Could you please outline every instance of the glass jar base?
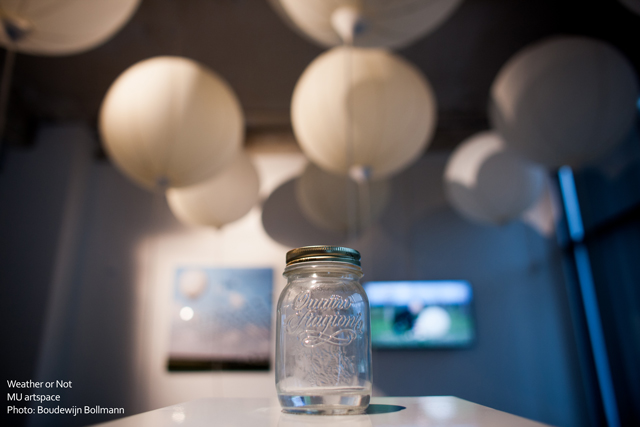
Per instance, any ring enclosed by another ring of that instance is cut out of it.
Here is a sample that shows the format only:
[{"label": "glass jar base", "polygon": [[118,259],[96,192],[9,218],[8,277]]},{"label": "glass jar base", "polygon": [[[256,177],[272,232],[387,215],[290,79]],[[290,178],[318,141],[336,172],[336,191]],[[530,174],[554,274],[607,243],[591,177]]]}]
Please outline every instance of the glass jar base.
[{"label": "glass jar base", "polygon": [[369,405],[370,399],[370,394],[348,394],[344,395],[338,394],[323,394],[311,395],[307,394],[303,395],[299,394],[280,394],[278,397],[284,412],[289,413],[323,415],[348,415],[363,414]]}]

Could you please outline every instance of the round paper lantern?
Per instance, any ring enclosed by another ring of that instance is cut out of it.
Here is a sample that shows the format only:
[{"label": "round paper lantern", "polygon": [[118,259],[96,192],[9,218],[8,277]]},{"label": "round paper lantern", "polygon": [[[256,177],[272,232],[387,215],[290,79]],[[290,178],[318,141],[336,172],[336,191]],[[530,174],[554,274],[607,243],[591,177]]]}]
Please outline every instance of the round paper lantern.
[{"label": "round paper lantern", "polygon": [[118,77],[107,92],[100,111],[99,129],[107,152],[124,174],[137,183],[147,188],[162,187],[180,187],[194,184],[211,176],[225,167],[240,151],[244,132],[243,117],[240,105],[231,88],[217,75],[194,61],[179,57],[156,57],[135,64]]},{"label": "round paper lantern", "polygon": [[399,57],[385,50],[337,47],[321,55],[309,65],[300,78],[294,90],[291,107],[292,123],[296,137],[302,149],[309,159],[325,170],[337,174],[346,174],[354,165],[370,169],[372,179],[384,178],[398,172],[407,167],[421,155],[430,141],[436,122],[436,104],[430,85],[417,68]]},{"label": "round paper lantern", "polygon": [[[342,232],[352,229],[359,231],[368,226],[381,215],[390,198],[390,183],[385,180],[357,183],[347,176],[335,175],[325,172],[310,162],[297,180],[296,191],[296,198],[303,214],[313,223],[320,227],[330,230]],[[354,210],[350,216],[350,209]],[[349,203],[354,203],[350,207]],[[351,225],[350,221],[355,221]]]},{"label": "round paper lantern", "polygon": [[4,30],[0,32],[0,44],[23,53],[43,55],[64,55],[78,53],[91,49],[103,43],[113,36],[131,17],[138,6],[140,0],[73,0],[0,0],[0,22]]},{"label": "round paper lantern", "polygon": [[532,160],[554,168],[565,164],[578,167],[594,159],[622,140],[632,126],[636,113],[635,107],[638,91],[635,73],[628,61],[615,49],[604,42],[583,37],[556,37],[533,45],[524,49],[505,64],[492,85],[490,113],[493,126],[504,137],[507,144]]},{"label": "round paper lantern", "polygon": [[230,165],[210,179],[188,187],[167,189],[166,195],[170,209],[181,222],[190,225],[212,226],[218,228],[241,218],[248,213],[258,200],[259,188],[259,178],[257,172],[246,153],[240,153]]},{"label": "round paper lantern", "polygon": [[402,47],[433,31],[451,15],[462,2],[462,0],[397,0],[393,1],[383,0],[336,0],[332,1],[320,0],[272,0],[276,8],[284,12],[286,18],[296,28],[316,42],[325,47],[338,45],[343,42],[338,32],[334,27],[336,15],[348,8],[356,9],[360,15],[353,44],[362,47]]},{"label": "round paper lantern", "polygon": [[494,132],[481,132],[464,141],[452,154],[446,166],[444,175],[445,195],[452,206],[463,216],[475,221],[496,224],[503,224],[518,217],[538,199],[544,187],[545,172],[543,168],[529,162],[507,148],[501,137]]}]

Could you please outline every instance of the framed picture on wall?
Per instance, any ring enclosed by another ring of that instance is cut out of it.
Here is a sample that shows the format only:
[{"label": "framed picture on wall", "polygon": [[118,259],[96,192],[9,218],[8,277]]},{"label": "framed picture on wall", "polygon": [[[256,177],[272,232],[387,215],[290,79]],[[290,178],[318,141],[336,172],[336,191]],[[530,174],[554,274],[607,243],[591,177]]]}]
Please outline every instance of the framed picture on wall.
[{"label": "framed picture on wall", "polygon": [[168,357],[168,371],[243,370],[270,370],[270,353],[273,270],[269,268],[224,268],[180,266],[175,269],[175,274],[172,292],[171,323]]}]

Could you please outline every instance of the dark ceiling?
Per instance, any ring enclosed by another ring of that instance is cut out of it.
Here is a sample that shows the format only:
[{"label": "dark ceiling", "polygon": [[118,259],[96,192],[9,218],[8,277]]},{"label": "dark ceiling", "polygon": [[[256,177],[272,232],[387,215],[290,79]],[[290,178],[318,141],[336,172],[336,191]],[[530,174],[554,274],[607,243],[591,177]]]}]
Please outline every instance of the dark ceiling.
[{"label": "dark ceiling", "polygon": [[[238,94],[245,113],[249,130],[258,132],[267,128],[288,126],[289,103],[295,83],[306,66],[323,50],[289,28],[265,0],[143,0],[130,22],[113,38],[105,44],[89,52],[65,57],[46,57],[18,55],[15,66],[6,139],[9,144],[28,144],[38,123],[65,120],[81,120],[95,126],[100,103],[110,85],[126,68],[143,59],[159,55],[182,55],[199,61],[222,75]],[[464,0],[460,8],[439,29],[398,52],[419,67],[431,82],[437,97],[439,116],[438,130],[432,149],[450,149],[465,136],[488,126],[485,111],[491,82],[505,61],[525,45],[551,35],[562,34],[581,34],[608,41],[616,46],[640,69],[640,16],[634,15],[615,0],[580,2],[541,0]]]}]

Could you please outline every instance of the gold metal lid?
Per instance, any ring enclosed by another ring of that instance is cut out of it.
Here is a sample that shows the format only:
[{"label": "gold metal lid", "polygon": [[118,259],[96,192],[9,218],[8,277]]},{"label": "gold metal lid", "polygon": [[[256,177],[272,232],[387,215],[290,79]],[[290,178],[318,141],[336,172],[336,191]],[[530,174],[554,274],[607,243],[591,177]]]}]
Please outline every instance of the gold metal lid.
[{"label": "gold metal lid", "polygon": [[316,245],[297,248],[287,252],[286,257],[286,266],[302,262],[317,261],[326,261],[343,262],[355,265],[360,266],[360,260],[361,256],[358,251],[347,247],[322,245]]}]

